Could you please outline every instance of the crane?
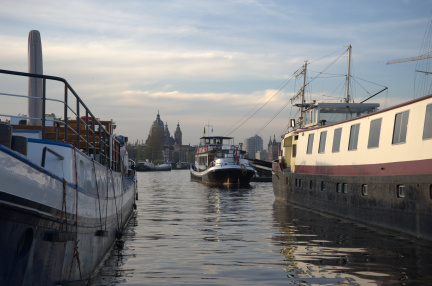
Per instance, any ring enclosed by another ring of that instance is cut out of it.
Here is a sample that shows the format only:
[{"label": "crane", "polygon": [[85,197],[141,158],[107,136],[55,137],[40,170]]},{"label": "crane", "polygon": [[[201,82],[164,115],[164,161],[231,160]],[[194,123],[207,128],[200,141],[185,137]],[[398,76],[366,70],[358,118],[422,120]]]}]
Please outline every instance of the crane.
[{"label": "crane", "polygon": [[392,64],[405,62],[412,61],[422,60],[432,58],[432,52],[430,52],[419,56],[406,58],[399,59],[387,61],[386,65],[387,64]]}]

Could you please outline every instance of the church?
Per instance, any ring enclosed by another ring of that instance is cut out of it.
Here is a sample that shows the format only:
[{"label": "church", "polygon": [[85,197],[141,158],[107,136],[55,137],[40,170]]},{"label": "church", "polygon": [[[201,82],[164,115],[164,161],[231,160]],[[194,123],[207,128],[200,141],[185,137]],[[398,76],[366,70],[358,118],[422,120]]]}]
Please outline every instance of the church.
[{"label": "church", "polygon": [[178,121],[177,126],[173,136],[172,137],[168,128],[168,123],[164,124],[158,111],[156,118],[153,122],[151,128],[150,128],[148,137],[145,144],[145,149],[148,151],[143,153],[146,154],[146,160],[153,161],[157,160],[170,163],[184,162],[188,162],[189,151],[194,151],[188,146],[182,146],[182,132]]},{"label": "church", "polygon": [[171,136],[168,127],[168,123],[164,124],[160,117],[159,110],[156,119],[153,123],[150,129],[148,137],[146,141],[146,145],[148,143],[152,136],[157,136],[160,141],[164,147],[174,146],[176,144],[179,146],[183,145],[182,144],[182,134],[179,123],[178,122],[176,130],[174,134],[174,138]]}]

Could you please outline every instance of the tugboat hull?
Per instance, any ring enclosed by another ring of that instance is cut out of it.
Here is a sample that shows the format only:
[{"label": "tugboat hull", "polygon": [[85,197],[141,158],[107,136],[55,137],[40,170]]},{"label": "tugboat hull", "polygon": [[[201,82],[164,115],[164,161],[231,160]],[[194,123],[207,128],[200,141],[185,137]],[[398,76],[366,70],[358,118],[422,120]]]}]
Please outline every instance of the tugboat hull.
[{"label": "tugboat hull", "polygon": [[219,168],[210,168],[202,172],[194,171],[196,170],[191,169],[191,180],[204,183],[211,185],[248,185],[255,173],[254,169],[238,166],[233,167]]}]

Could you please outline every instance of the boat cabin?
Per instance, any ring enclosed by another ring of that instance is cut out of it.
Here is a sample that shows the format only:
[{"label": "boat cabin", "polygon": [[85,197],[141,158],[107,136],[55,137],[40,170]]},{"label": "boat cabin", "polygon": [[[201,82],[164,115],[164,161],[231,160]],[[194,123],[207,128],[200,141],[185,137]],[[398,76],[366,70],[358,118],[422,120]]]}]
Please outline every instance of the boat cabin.
[{"label": "boat cabin", "polygon": [[236,157],[237,155],[240,159],[245,152],[241,150],[241,143],[238,149],[234,144],[234,137],[214,136],[205,136],[200,138],[200,145],[197,150],[197,153],[195,157],[195,164],[198,170],[203,170],[207,169],[211,165],[218,164],[222,164],[222,159],[225,164],[229,162],[235,165]]},{"label": "boat cabin", "polygon": [[327,125],[350,119],[372,113],[378,110],[379,104],[377,103],[313,103],[302,106],[305,107],[304,116],[302,127],[311,127],[318,126]]}]

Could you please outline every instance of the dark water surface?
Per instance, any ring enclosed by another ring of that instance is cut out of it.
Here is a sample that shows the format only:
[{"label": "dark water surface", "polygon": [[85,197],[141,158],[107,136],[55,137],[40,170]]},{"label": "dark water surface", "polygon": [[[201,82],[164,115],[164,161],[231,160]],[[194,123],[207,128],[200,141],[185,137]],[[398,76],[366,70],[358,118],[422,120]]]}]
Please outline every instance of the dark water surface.
[{"label": "dark water surface", "polygon": [[90,285],[321,285],[432,285],[432,248],[392,234],[378,232],[355,223],[303,209],[275,202],[271,183],[252,183],[249,189],[230,189],[214,188],[191,181],[188,169],[182,171],[138,173],[138,184],[139,200],[136,214],[127,227],[123,245],[117,245]]}]

